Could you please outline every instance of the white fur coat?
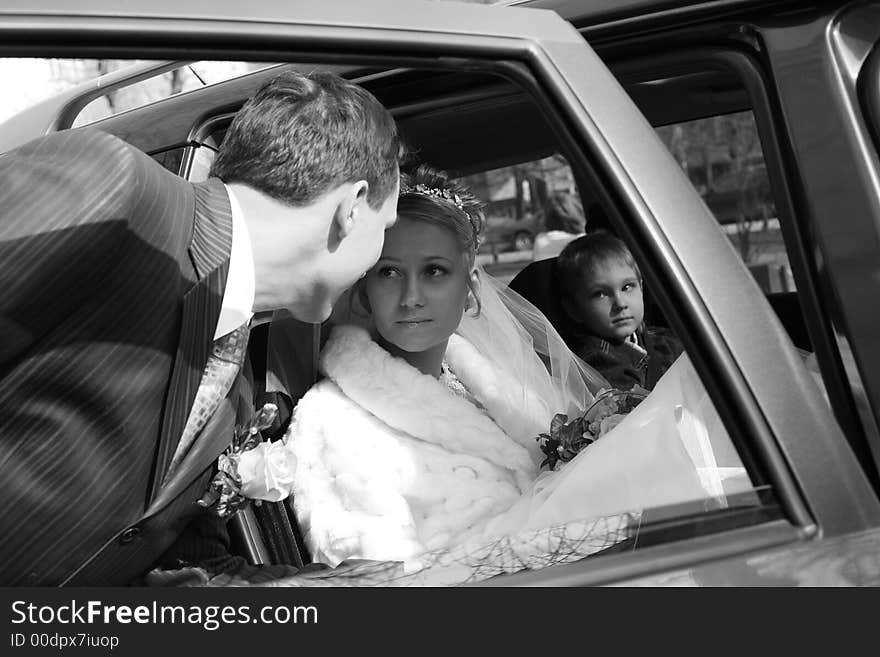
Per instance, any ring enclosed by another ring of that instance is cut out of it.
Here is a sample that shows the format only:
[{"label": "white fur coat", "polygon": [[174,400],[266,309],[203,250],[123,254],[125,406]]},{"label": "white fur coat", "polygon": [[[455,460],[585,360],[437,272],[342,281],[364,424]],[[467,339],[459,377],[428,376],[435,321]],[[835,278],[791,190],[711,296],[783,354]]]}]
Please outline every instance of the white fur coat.
[{"label": "white fur coat", "polygon": [[499,420],[500,426],[469,400],[453,393],[443,382],[424,374],[380,348],[361,327],[339,326],[334,329],[321,356],[321,368],[328,378],[313,387],[299,402],[285,443],[296,459],[293,496],[295,509],[313,560],[334,565],[347,558],[406,561],[425,551],[444,547],[480,534],[486,522],[511,507],[537,474],[537,455],[532,427],[549,426],[549,416],[531,419],[525,426],[518,410],[505,407],[505,400],[514,398],[489,362],[458,335],[449,340],[447,362],[463,364],[453,371],[474,397]]}]

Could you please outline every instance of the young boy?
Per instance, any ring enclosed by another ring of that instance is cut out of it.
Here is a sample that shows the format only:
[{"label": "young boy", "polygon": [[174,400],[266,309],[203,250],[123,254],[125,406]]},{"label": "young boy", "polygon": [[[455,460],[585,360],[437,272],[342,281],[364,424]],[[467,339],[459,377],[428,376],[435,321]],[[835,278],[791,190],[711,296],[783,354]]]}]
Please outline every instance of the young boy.
[{"label": "young boy", "polygon": [[681,344],[667,329],[643,326],[644,308],[641,272],[630,251],[623,242],[606,231],[600,230],[585,235],[569,243],[557,258],[557,274],[561,291],[561,306],[575,326],[570,346],[575,353],[595,368],[616,388],[629,391],[636,384],[650,390],[683,350]]}]

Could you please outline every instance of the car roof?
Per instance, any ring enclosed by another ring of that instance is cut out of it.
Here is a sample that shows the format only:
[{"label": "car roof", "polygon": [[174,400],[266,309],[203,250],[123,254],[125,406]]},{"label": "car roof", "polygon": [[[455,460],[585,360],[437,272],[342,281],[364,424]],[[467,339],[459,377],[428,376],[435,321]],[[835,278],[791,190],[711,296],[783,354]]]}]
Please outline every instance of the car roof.
[{"label": "car roof", "polygon": [[646,18],[660,14],[680,14],[695,11],[716,13],[720,11],[740,11],[755,8],[765,8],[772,5],[804,5],[803,0],[509,0],[503,4],[511,7],[553,10],[566,20],[579,27],[635,18]]},{"label": "car roof", "polygon": [[255,3],[244,3],[233,0],[188,0],[185,4],[175,0],[131,0],[121,3],[117,0],[77,0],[76,4],[65,0],[43,0],[35,7],[32,0],[0,0],[0,17],[31,16],[49,16],[135,18],[152,18],[182,21],[187,19],[257,23],[293,23],[303,25],[342,26],[367,26],[371,29],[401,29],[492,36],[551,39],[570,32],[570,27],[553,12],[495,5],[437,2],[425,0],[407,0],[404,7],[400,0],[373,0],[369,2],[310,0],[261,0]]},{"label": "car roof", "polygon": [[[265,30],[266,35],[281,34],[287,24],[316,29],[304,42],[306,49],[323,41],[322,36],[337,27],[366,27],[370,38],[375,40],[377,56],[388,53],[383,51],[394,32],[448,34],[450,52],[455,52],[458,38],[514,39],[520,42],[551,43],[555,46],[582,42],[576,31],[555,12],[494,6],[414,0],[406,3],[406,12],[398,0],[372,0],[366,3],[313,0],[267,0],[251,4],[221,0],[195,0],[185,3],[169,0],[130,0],[122,4],[115,0],[85,0],[75,3],[58,0],[47,0],[35,6],[28,0],[0,0],[0,35],[9,34],[11,40],[0,39],[0,50],[28,48],[28,41],[16,42],[18,27],[29,28],[38,23],[42,33],[51,39],[56,25],[60,35],[76,30],[82,34],[83,49],[98,37],[123,38],[136,19],[174,37],[176,46],[168,46],[178,54],[182,44],[196,39],[193,45],[210,49],[206,41],[197,41],[201,30],[215,42],[228,30],[229,37],[248,49],[248,39],[237,39],[237,35]],[[200,90],[197,104],[184,107],[178,118],[192,122],[197,106],[217,108],[225,104],[231,112],[256,89],[269,72],[262,72],[213,89]],[[26,113],[28,127],[41,120],[52,130],[68,126],[52,124],[59,111],[57,99]],[[165,137],[158,133],[156,138],[135,144],[149,152],[170,145]],[[0,150],[16,146],[16,135],[26,131],[9,129]],[[194,95],[168,102],[182,106],[192,102]],[[127,130],[113,131],[125,138]],[[156,59],[161,59],[168,54],[156,52]]]}]

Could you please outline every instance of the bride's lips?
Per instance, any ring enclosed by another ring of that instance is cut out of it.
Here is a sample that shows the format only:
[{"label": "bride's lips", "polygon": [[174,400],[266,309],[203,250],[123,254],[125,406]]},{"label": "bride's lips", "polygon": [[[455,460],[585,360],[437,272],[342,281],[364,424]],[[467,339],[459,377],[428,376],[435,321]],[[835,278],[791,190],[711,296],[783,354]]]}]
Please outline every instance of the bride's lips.
[{"label": "bride's lips", "polygon": [[627,323],[633,321],[633,317],[624,317],[620,318],[617,318],[612,320],[613,325],[614,324],[618,324]]},{"label": "bride's lips", "polygon": [[423,318],[413,318],[411,319],[407,319],[399,320],[394,323],[398,324],[410,326],[415,326],[423,324],[432,321],[431,319]]}]

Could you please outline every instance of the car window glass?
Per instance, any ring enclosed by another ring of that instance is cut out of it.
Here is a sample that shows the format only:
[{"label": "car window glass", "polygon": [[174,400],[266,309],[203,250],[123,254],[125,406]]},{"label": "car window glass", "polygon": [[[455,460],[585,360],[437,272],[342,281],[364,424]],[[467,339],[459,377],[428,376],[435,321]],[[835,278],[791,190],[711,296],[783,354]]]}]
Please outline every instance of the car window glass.
[{"label": "car window glass", "polygon": [[180,173],[182,159],[185,149],[182,147],[154,153],[150,156],[164,167],[173,173],[178,174]]},{"label": "car window glass", "polygon": [[[667,467],[674,468],[688,462],[695,464],[690,490],[656,491],[657,497],[649,501],[622,487],[622,493],[634,507],[647,507],[637,513],[638,532],[629,527],[608,544],[619,549],[629,544],[654,545],[692,533],[711,531],[711,522],[696,528],[675,519],[697,513],[723,512],[729,527],[773,517],[778,513],[770,487],[752,478],[686,355],[668,359],[667,366],[676,363],[660,390],[644,399],[643,417],[665,407],[674,408],[677,400],[688,400],[667,422],[649,422],[654,441],[667,443],[675,435],[681,436],[681,448],[672,455],[665,454]],[[470,174],[460,178],[484,204],[486,227],[476,260],[490,275],[508,284],[529,265],[538,265],[559,254],[567,243],[584,234],[586,227],[607,228],[607,219],[595,203],[585,213],[572,169],[563,155],[556,153],[548,157]],[[523,295],[548,317],[574,352],[584,356],[583,345],[568,331],[557,305],[556,290],[534,290]],[[223,134],[222,128],[206,139],[207,145],[193,149],[189,177],[193,181],[206,179]],[[671,332],[653,325],[645,346],[655,360],[662,359],[666,345],[678,342]],[[613,415],[606,410],[627,396],[614,393],[597,402],[588,413],[596,423],[591,430],[601,434],[600,423]],[[637,447],[628,464],[633,471],[661,466],[661,450],[641,452]],[[619,500],[608,499],[599,507],[616,512],[624,510]],[[575,490],[584,485],[573,478],[566,488]],[[529,234],[527,243],[517,243],[518,236]],[[742,509],[749,509],[753,515],[740,515]],[[568,467],[563,460],[555,468]]]},{"label": "car window glass", "polygon": [[217,144],[213,137],[208,136],[201,144],[193,147],[191,153],[190,166],[187,177],[190,181],[197,182],[206,180],[209,176],[211,166],[216,158],[217,152]]},{"label": "car window glass", "polygon": [[[668,57],[669,69],[644,60],[638,65],[651,72],[643,76],[623,65],[619,74],[631,96],[656,129],[658,135],[703,198],[733,246],[754,277],[825,396],[857,457],[872,477],[877,467],[864,435],[877,432],[852,352],[837,323],[841,317],[829,311],[840,303],[827,284],[818,284],[824,264],[816,271],[816,259],[823,258],[817,235],[804,227],[792,202],[793,192],[802,182],[791,178],[785,154],[787,146],[774,125],[777,114],[751,65],[719,53],[717,59],[705,57],[700,61],[683,52]],[[672,76],[658,75],[658,71],[673,71]]]},{"label": "car window glass", "polygon": [[[249,62],[198,61],[154,77],[122,87],[92,101],[76,117],[73,127],[82,126],[155,101],[235,77],[273,65]],[[129,60],[57,60],[58,77],[73,84],[128,67],[139,62]]]},{"label": "car window glass", "polygon": [[[560,153],[551,156],[468,175],[461,178],[485,204],[486,228],[477,258],[487,272],[505,282],[540,309],[558,331],[572,351],[608,376],[624,374],[610,383],[614,388],[629,389],[638,377],[637,371],[647,374],[646,360],[613,349],[614,355],[601,354],[572,325],[570,314],[561,308],[558,284],[547,267],[566,245],[589,230],[610,228],[607,217],[597,202],[589,204],[586,211],[572,169]],[[637,541],[630,535],[618,547],[636,542],[643,546],[673,540],[681,535],[684,525],[675,520],[683,515],[716,512],[728,513],[730,525],[756,521],[739,518],[737,508],[764,508],[770,518],[776,513],[771,488],[752,479],[686,355],[676,358],[667,354],[668,373],[659,389],[647,396],[641,413],[678,408],[663,429],[649,421],[641,429],[654,438],[642,437],[649,442],[665,440],[678,434],[685,448],[669,461],[661,463],[669,454],[659,450],[652,452],[656,467],[674,468],[676,457],[698,465],[690,497],[685,492],[660,492],[649,509],[638,516],[643,530]],[[649,351],[653,369],[664,356],[664,349],[680,350],[676,336],[662,324],[662,314],[652,299],[646,299],[645,352]],[[570,494],[577,495],[590,487],[582,478],[573,476],[567,486]],[[625,458],[634,473],[644,465],[642,453]],[[659,369],[641,380],[654,388]],[[620,450],[625,448],[627,430],[618,436]],[[581,467],[559,462],[559,469]],[[625,485],[618,493],[626,497]],[[686,404],[675,402],[686,397]]]},{"label": "car window glass", "polygon": [[[633,433],[624,428],[602,448],[606,449],[615,439],[617,453],[632,477],[653,458],[655,467],[674,469],[676,463],[694,463],[697,474],[691,492],[662,490],[651,501],[631,499],[632,508],[640,507],[638,530],[610,549],[651,545],[715,530],[710,519],[723,513],[723,526],[730,528],[782,516],[773,491],[764,477],[745,468],[752,460],[743,458],[674,333],[668,328],[663,311],[650,293],[650,281],[644,296],[645,324],[637,335],[643,342],[630,353],[627,345],[599,346],[580,332],[561,304],[560,287],[553,271],[555,258],[565,246],[588,230],[613,229],[610,210],[598,201],[603,195],[591,186],[590,176],[576,176],[558,144],[552,155],[538,159],[524,158],[515,164],[475,172],[464,162],[469,174],[461,178],[485,204],[486,230],[476,259],[485,269],[534,304],[551,322],[572,351],[607,376],[612,387],[627,391],[638,378],[652,390],[638,407],[644,418],[656,410],[659,424],[650,421]],[[788,264],[776,223],[765,174],[757,161],[762,161],[760,146],[746,137],[756,137],[753,120],[744,122],[742,141],[748,145],[747,157],[715,162],[713,193],[726,202],[761,191],[752,208],[743,201],[744,217],[732,216],[728,221],[732,226],[756,224],[755,208],[769,224],[750,250],[755,271],[768,262],[774,267]],[[683,448],[673,457],[662,449],[623,456],[627,439],[641,432],[646,443],[656,445],[677,435]],[[599,495],[590,489],[591,475],[571,474],[564,489],[574,497]],[[700,131],[685,125],[681,129],[696,151]],[[784,283],[767,284],[766,291],[793,290],[789,272]],[[557,464],[563,472],[577,473],[582,466],[575,461]],[[593,459],[600,461],[603,457],[598,443],[585,449],[595,449]],[[738,169],[731,169],[751,167],[751,179]],[[489,151],[494,145],[494,134],[483,149]],[[472,119],[492,123],[488,118],[475,115]],[[622,486],[619,499],[629,499]],[[736,236],[732,228],[724,228],[726,234]],[[539,128],[529,134],[542,134]]]},{"label": "car window glass", "polygon": [[715,116],[657,127],[657,133],[678,162],[717,219],[720,227],[728,237],[739,255],[765,293],[794,292],[796,288],[782,236],[753,113],[747,111]]},{"label": "car window glass", "polygon": [[485,227],[476,259],[489,273],[507,283],[529,263],[557,255],[569,241],[584,232],[587,219],[584,212],[571,168],[565,158],[558,153],[548,157],[463,176],[460,180],[470,188],[485,205]]}]

